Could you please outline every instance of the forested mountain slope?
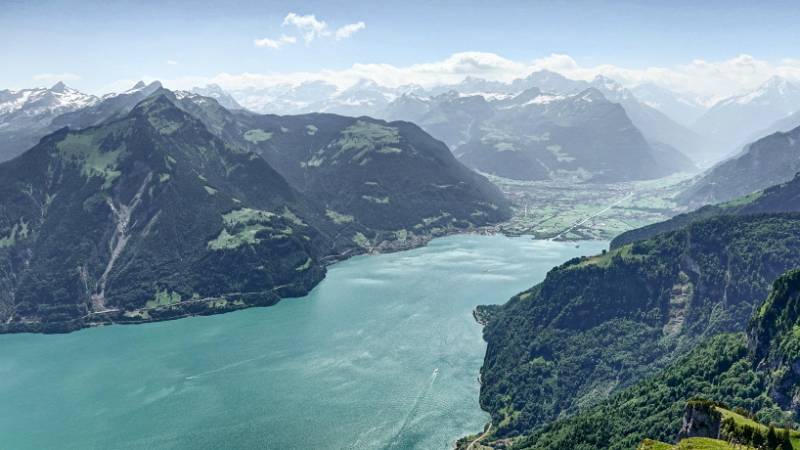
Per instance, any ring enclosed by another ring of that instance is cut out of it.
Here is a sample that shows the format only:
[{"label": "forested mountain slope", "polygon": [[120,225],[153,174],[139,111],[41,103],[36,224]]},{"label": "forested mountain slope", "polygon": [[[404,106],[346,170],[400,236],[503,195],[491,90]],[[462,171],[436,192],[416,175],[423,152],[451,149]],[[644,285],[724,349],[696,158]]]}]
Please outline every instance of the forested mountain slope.
[{"label": "forested mountain slope", "polygon": [[504,305],[482,308],[478,315],[488,320],[484,334],[488,347],[482,373],[481,405],[492,413],[496,437],[532,433],[556,419],[572,415],[657,372],[708,338],[720,333],[743,331],[754,309],[766,296],[772,281],[786,270],[800,266],[800,214],[774,214],[749,216],[722,216],[699,221],[674,231],[625,245],[603,255],[570,261],[550,271],[544,282],[516,296]]},{"label": "forested mountain slope", "polygon": [[[202,112],[229,113],[212,99],[196,96],[189,103],[214,106],[192,111],[171,92],[159,88],[128,112],[118,111],[102,124],[79,130],[61,129],[18,158],[0,166],[0,331],[67,331],[101,322],[136,322],[218,312],[274,303],[282,296],[303,295],[323,278],[325,262],[386,244],[392,249],[421,244],[434,235],[486,225],[508,216],[506,199],[487,181],[456,162],[445,146],[412,125],[332,116],[283,118],[243,114],[256,124],[235,119],[229,134],[221,133]],[[258,146],[276,132],[289,135],[273,150],[289,152],[302,171],[292,171],[281,165],[286,177],[250,148],[268,156],[270,147]],[[330,162],[310,165],[308,172],[299,164],[307,157]],[[316,131],[329,139],[321,143],[315,141]],[[316,148],[320,152],[309,155],[304,152]]]},{"label": "forested mountain slope", "polygon": [[675,230],[694,222],[719,215],[742,215],[764,213],[800,212],[800,176],[796,176],[791,180],[721,204],[705,206],[696,210],[676,216],[666,221],[653,224],[626,232],[616,237],[611,243],[611,248],[613,249],[635,241],[649,238],[661,233]]},{"label": "forested mountain slope", "polygon": [[342,223],[360,224],[380,236],[400,234],[407,237],[452,229],[462,229],[495,223],[509,217],[508,202],[494,185],[456,160],[444,144],[434,139],[417,126],[407,122],[387,122],[366,117],[354,118],[328,114],[309,114],[293,116],[260,115],[241,111],[229,112],[208,98],[183,95],[179,102],[180,106],[203,120],[213,132],[232,146],[259,154],[295,188],[321,204],[332,218]]},{"label": "forested mountain slope", "polygon": [[800,126],[785,133],[781,132],[772,134],[747,145],[743,153],[714,167],[695,180],[678,198],[681,203],[691,206],[696,206],[727,201],[792,179],[800,170]]},{"label": "forested mountain slope", "polygon": [[[687,401],[696,398],[712,399],[724,408],[714,407],[721,412],[713,438],[742,441],[746,439],[738,429],[743,421],[766,435],[767,427],[755,423],[784,425],[797,418],[798,406],[791,399],[800,383],[800,373],[795,367],[798,360],[797,337],[792,328],[800,324],[800,271],[792,269],[777,279],[767,300],[761,304],[753,315],[746,333],[722,334],[705,341],[659,373],[570,418],[558,421],[519,441],[514,448],[560,450],[578,448],[587,449],[634,449],[645,438],[672,443],[683,437],[707,434],[699,430],[691,430],[685,418],[692,408],[692,402],[685,407]],[[800,445],[800,437],[793,431],[790,439]],[[740,424],[738,428],[725,421],[728,417]],[[696,402],[700,408],[708,402]]]}]

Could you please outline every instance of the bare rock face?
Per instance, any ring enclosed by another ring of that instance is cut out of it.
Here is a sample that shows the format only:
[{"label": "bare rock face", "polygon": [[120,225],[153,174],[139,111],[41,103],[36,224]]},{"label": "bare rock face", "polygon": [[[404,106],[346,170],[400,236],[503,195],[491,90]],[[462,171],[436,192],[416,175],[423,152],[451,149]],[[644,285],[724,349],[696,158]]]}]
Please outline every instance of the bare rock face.
[{"label": "bare rock face", "polygon": [[712,438],[716,439],[720,436],[721,415],[715,408],[715,403],[701,400],[689,401],[685,408],[683,422],[681,429],[678,435],[678,440],[696,437]]},{"label": "bare rock face", "polygon": [[800,352],[800,337],[795,331],[800,321],[800,270],[796,269],[787,272],[775,281],[770,295],[754,316],[748,331],[748,346],[756,362],[769,373],[769,389],[772,399],[784,410],[800,411]]}]

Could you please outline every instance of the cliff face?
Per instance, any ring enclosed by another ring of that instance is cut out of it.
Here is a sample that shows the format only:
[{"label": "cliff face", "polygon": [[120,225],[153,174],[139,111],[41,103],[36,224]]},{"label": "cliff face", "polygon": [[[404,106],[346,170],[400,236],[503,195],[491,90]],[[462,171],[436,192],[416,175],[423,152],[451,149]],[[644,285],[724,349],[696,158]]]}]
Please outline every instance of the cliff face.
[{"label": "cliff face", "polygon": [[690,351],[655,375],[615,394],[605,400],[570,417],[559,419],[515,440],[515,448],[531,450],[629,450],[637,447],[641,450],[672,450],[696,448],[711,449],[760,448],[792,450],[791,440],[800,439],[800,432],[770,427],[769,424],[788,424],[797,421],[797,388],[800,378],[797,338],[800,328],[800,270],[789,270],[774,282],[767,300],[755,307],[748,333],[720,334],[700,342]]},{"label": "cliff face", "polygon": [[800,270],[792,270],[777,279],[769,296],[755,314],[749,328],[749,346],[755,362],[769,373],[769,392],[774,401],[784,409],[800,412],[800,358]]},{"label": "cliff face", "polygon": [[689,401],[686,406],[681,428],[678,435],[678,440],[697,437],[710,438],[719,438],[721,422],[721,415],[714,407],[714,403],[705,401]]},{"label": "cliff face", "polygon": [[800,246],[799,217],[788,215],[720,217],[693,224],[679,231],[631,244],[595,257],[574,260],[552,270],[541,284],[515,297],[506,304],[493,309],[484,332],[488,345],[482,375],[481,405],[492,413],[499,437],[530,433],[561,417],[571,415],[655,373],[706,338],[722,332],[744,331],[754,310],[768,294],[771,282],[785,271],[800,265],[795,253]]}]

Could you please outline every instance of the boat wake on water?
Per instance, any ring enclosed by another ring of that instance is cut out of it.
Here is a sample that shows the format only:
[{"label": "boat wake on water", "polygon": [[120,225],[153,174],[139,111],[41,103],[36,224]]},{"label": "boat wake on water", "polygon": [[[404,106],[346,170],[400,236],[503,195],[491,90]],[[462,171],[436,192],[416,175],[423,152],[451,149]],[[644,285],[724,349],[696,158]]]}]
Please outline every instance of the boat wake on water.
[{"label": "boat wake on water", "polygon": [[439,374],[439,368],[435,368],[432,373],[429,381],[423,388],[417,397],[408,413],[404,419],[400,428],[393,438],[391,442],[386,448],[398,448],[398,446],[402,441],[401,439],[408,426],[417,415],[421,402],[427,397],[435,382]]},{"label": "boat wake on water", "polygon": [[203,372],[193,375],[185,377],[185,380],[192,380],[209,375],[221,372],[250,363],[256,361],[264,359],[271,355],[263,355],[261,356],[247,359],[233,363],[211,370]]}]

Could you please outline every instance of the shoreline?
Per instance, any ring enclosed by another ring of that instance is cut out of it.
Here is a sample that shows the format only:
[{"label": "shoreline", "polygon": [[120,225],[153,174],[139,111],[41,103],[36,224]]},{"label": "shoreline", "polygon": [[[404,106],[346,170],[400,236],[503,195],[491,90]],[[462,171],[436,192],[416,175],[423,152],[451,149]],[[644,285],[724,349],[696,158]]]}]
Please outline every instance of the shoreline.
[{"label": "shoreline", "polygon": [[66,334],[90,328],[114,325],[133,325],[168,321],[197,316],[207,316],[227,313],[255,307],[271,307],[285,299],[302,297],[308,294],[326,277],[327,267],[355,256],[387,254],[410,250],[427,246],[432,240],[448,236],[473,234],[486,235],[505,234],[498,231],[499,224],[463,229],[449,228],[436,232],[413,236],[402,241],[396,240],[384,240],[368,247],[349,252],[330,255],[321,258],[322,270],[307,283],[277,286],[268,291],[227,293],[200,299],[190,299],[173,304],[132,310],[109,309],[97,312],[91,312],[83,316],[74,318],[67,321],[46,323],[38,322],[0,323],[0,334]]}]

